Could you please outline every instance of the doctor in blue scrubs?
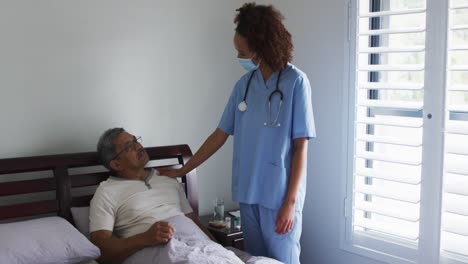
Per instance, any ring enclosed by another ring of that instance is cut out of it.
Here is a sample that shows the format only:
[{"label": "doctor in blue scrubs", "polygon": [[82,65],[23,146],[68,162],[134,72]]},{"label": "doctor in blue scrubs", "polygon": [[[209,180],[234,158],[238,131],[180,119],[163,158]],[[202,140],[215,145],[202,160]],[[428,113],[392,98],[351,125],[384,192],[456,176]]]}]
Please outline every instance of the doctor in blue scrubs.
[{"label": "doctor in blue scrubs", "polygon": [[299,263],[300,247],[300,239],[302,227],[302,212],[306,188],[307,145],[309,139],[315,137],[315,128],[311,100],[311,89],[307,75],[291,64],[293,47],[290,34],[282,24],[283,16],[272,6],[266,6],[247,3],[240,8],[235,18],[236,28],[234,38],[234,44],[240,64],[247,72],[236,84],[228,101],[218,126],[191,159],[182,168],[174,170],[160,170],[159,174],[175,177],[184,175],[204,162],[222,146],[231,134],[234,138],[234,148],[232,168],[232,190],[233,200],[239,202],[246,250],[253,255],[271,257],[283,262],[293,264]]}]

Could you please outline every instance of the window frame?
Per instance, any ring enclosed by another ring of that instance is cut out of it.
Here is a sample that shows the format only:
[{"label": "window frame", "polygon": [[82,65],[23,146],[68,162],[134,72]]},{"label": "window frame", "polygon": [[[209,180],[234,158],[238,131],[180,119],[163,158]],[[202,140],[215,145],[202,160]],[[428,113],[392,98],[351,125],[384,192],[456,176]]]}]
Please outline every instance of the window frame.
[{"label": "window frame", "polygon": [[[347,19],[346,32],[347,41],[345,45],[345,59],[343,92],[345,103],[343,115],[344,136],[346,143],[343,147],[343,160],[347,161],[343,169],[342,216],[340,231],[340,248],[351,253],[390,263],[459,264],[467,264],[440,254],[441,216],[442,210],[443,171],[445,112],[446,62],[447,56],[448,12],[449,0],[426,0],[426,25],[424,86],[423,133],[423,141],[421,177],[421,195],[419,234],[419,243],[417,247],[377,236],[371,236],[357,232],[353,232],[352,220],[354,173],[354,139],[356,132],[354,123],[356,118],[356,75],[358,38],[357,31],[359,13],[358,6],[359,0],[348,0],[345,5],[345,11]],[[427,203],[431,206],[423,206]],[[427,116],[431,114],[431,119]]]}]

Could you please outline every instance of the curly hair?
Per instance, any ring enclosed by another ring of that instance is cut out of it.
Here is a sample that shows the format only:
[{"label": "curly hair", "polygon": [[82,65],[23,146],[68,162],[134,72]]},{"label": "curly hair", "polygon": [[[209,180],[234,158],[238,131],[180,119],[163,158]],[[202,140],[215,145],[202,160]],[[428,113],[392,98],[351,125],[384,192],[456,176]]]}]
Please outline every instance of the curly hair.
[{"label": "curly hair", "polygon": [[245,38],[250,50],[256,53],[262,60],[265,63],[271,67],[273,71],[277,71],[285,67],[287,63],[292,60],[292,55],[293,47],[291,34],[286,29],[282,22],[284,18],[282,14],[275,8],[271,5],[257,5],[254,3],[246,3],[240,8],[236,10],[238,13],[233,21],[237,25],[235,31]]}]

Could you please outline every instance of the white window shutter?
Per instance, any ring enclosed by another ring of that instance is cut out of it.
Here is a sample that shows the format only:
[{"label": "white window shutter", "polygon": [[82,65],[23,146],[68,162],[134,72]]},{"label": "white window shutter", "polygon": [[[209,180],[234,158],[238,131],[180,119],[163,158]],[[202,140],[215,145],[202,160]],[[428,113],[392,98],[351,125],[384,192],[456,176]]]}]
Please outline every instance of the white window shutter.
[{"label": "white window shutter", "polygon": [[354,82],[350,119],[352,145],[349,151],[352,181],[348,186],[347,197],[345,201],[346,243],[345,249],[390,263],[451,264],[468,264],[468,0],[354,0],[357,5],[356,41],[351,50],[356,56],[352,64],[356,67],[355,76],[351,77]]},{"label": "white window shutter", "polygon": [[468,264],[468,1],[452,1],[449,6],[449,21],[447,31],[448,40],[447,61],[446,98],[445,138],[443,189],[441,240],[441,255],[464,262]]},{"label": "white window shutter", "polygon": [[[354,242],[363,241],[361,247],[413,261],[418,257],[410,254],[400,254],[403,245],[412,250],[418,246],[419,232],[423,126],[425,55],[426,13],[426,0],[409,1],[399,0],[358,0],[358,24],[357,28],[355,94],[354,154],[353,163],[352,235]],[[382,249],[372,248],[379,243],[366,242],[363,237],[387,242],[394,245],[394,249],[386,246]]]}]

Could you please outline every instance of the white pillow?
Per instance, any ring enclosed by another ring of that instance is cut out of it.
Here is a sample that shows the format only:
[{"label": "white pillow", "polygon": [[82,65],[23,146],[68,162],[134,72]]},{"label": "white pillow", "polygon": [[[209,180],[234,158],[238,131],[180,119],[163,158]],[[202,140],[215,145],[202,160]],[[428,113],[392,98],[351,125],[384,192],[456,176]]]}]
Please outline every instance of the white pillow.
[{"label": "white pillow", "polygon": [[98,258],[100,255],[100,250],[63,218],[54,216],[19,222],[3,224],[0,224],[0,263],[7,263],[11,264],[22,263],[34,264],[67,263],[76,263],[88,261]]},{"label": "white pillow", "polygon": [[88,206],[86,207],[72,207],[71,210],[72,215],[76,228],[84,235],[89,238],[89,213],[90,207]]}]

